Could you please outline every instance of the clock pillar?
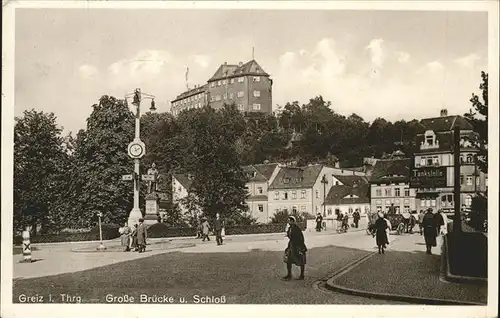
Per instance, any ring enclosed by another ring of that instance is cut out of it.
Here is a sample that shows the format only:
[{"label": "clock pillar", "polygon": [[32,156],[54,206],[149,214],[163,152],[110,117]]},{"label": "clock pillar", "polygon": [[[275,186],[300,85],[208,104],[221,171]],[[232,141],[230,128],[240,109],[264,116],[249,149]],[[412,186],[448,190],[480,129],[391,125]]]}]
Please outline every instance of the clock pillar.
[{"label": "clock pillar", "polygon": [[140,175],[140,159],[134,159],[134,205],[129,215],[128,222],[129,227],[131,227],[139,223],[139,219],[143,217],[141,211],[139,207],[139,199],[140,179],[139,181]]},{"label": "clock pillar", "polygon": [[129,94],[125,96],[125,103],[127,103],[127,98],[133,96],[133,100],[132,104],[136,106],[135,121],[135,137],[128,147],[128,154],[134,161],[134,173],[133,177],[134,185],[134,204],[128,219],[128,225],[131,227],[138,223],[139,219],[144,217],[139,207],[140,185],[140,181],[141,177],[140,172],[140,160],[145,154],[145,144],[140,139],[140,115],[141,117],[140,107],[141,101],[146,98],[147,99],[152,99],[150,111],[156,110],[154,102],[154,96],[148,94],[142,93],[138,87],[133,94]]}]

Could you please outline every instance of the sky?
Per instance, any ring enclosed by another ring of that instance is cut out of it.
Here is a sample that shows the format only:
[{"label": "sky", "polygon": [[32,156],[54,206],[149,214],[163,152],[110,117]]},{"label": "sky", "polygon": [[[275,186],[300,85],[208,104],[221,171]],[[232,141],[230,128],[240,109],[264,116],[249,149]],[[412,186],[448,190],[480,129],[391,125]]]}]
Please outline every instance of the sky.
[{"label": "sky", "polygon": [[61,126],[67,132],[85,128],[86,120],[101,95],[110,95],[120,98],[138,88],[153,95],[159,112],[170,111],[170,101],[186,89],[185,72],[189,66],[188,86],[205,84],[222,63],[234,64],[251,60],[253,47],[255,59],[273,79],[273,107],[294,101],[305,103],[312,97],[319,95],[332,102],[332,110],[347,116],[355,112],[369,122],[380,116],[392,121],[403,119],[407,120],[439,116],[440,109],[446,108],[449,114],[462,114],[470,110],[470,94],[479,92],[480,72],[487,69],[488,47],[487,12],[316,10],[249,10],[151,9],[135,10],[101,9],[17,9],[15,28],[15,115],[20,116],[24,110],[33,109],[55,113]]}]

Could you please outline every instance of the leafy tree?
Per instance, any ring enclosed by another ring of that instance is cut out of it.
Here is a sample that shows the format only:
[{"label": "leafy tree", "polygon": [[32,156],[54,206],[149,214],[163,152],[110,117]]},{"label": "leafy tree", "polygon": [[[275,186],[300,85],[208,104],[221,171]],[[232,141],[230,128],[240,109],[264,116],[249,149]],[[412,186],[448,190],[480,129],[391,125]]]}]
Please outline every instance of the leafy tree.
[{"label": "leafy tree", "polygon": [[243,116],[236,109],[234,105],[226,105],[222,110],[215,110],[208,107],[198,110],[181,114],[180,119],[183,129],[183,146],[186,150],[183,170],[192,174],[194,177],[191,189],[195,195],[191,198],[195,201],[195,206],[199,207],[207,218],[214,218],[216,213],[220,213],[228,223],[230,219],[240,219],[242,214],[248,209],[245,203],[246,193],[244,177],[235,147],[235,142],[244,134],[245,124]]},{"label": "leafy tree", "polygon": [[22,117],[16,119],[14,130],[14,228],[19,230],[28,225],[32,226],[32,230],[36,235],[37,227],[41,225],[41,231],[46,232],[61,226],[61,210],[57,207],[63,207],[62,203],[65,199],[67,178],[66,171],[69,166],[69,156],[64,146],[64,139],[60,136],[61,130],[56,123],[56,116],[52,113],[47,113],[32,110],[24,112]]},{"label": "leafy tree", "polygon": [[86,227],[96,223],[96,211],[103,212],[103,222],[119,224],[127,220],[129,213],[133,206],[133,184],[129,181],[121,181],[121,175],[133,173],[133,161],[127,156],[127,146],[134,138],[134,116],[125,104],[120,100],[106,95],[101,97],[98,104],[93,105],[93,110],[87,121],[87,129],[78,132],[75,150],[75,157],[77,169],[72,187],[74,192],[74,216],[76,224]]},{"label": "leafy tree", "polygon": [[488,74],[483,71],[481,74],[482,81],[479,87],[482,91],[482,102],[477,94],[472,94],[471,102],[473,107],[470,112],[464,115],[472,124],[475,132],[479,135],[475,142],[479,149],[479,153],[476,159],[477,165],[482,172],[487,173],[488,171]]}]

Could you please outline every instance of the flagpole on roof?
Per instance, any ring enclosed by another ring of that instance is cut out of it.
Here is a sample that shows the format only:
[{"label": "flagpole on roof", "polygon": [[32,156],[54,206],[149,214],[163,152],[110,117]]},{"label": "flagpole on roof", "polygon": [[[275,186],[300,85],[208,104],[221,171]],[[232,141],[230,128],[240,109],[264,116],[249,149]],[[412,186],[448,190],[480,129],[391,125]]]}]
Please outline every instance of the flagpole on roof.
[{"label": "flagpole on roof", "polygon": [[186,90],[189,90],[188,80],[189,68],[187,65],[186,69],[185,78],[186,86]]}]

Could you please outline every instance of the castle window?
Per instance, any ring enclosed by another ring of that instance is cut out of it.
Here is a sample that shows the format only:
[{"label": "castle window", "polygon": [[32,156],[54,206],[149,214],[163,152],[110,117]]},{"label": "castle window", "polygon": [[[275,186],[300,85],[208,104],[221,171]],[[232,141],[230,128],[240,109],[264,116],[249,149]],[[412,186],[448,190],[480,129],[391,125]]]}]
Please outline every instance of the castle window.
[{"label": "castle window", "polygon": [[473,156],[472,154],[468,154],[466,158],[466,162],[468,163],[472,163],[473,161]]},{"label": "castle window", "polygon": [[260,110],[261,108],[261,104],[253,104],[253,109],[256,110]]},{"label": "castle window", "polygon": [[211,85],[212,88],[216,86],[216,83],[214,82],[212,82]]},{"label": "castle window", "polygon": [[220,80],[217,82],[217,86],[221,86],[221,82]]},{"label": "castle window", "polygon": [[245,92],[241,91],[237,93],[237,96],[240,98],[244,97],[244,93]]},{"label": "castle window", "polygon": [[239,77],[238,79],[238,83],[243,83],[244,81],[244,77]]},{"label": "castle window", "polygon": [[233,99],[234,97],[234,93],[230,93],[229,96],[230,99]]},{"label": "castle window", "polygon": [[253,82],[260,82],[260,77],[258,76],[254,76],[253,78]]},{"label": "castle window", "polygon": [[228,84],[227,83],[227,80],[223,80],[222,83],[224,85]]},{"label": "castle window", "polygon": [[302,190],[301,193],[301,198],[304,199],[305,199],[306,195],[306,190]]},{"label": "castle window", "polygon": [[238,110],[243,111],[244,109],[244,108],[243,104],[238,104]]},{"label": "castle window", "polygon": [[253,90],[253,96],[256,97],[260,97],[260,91],[255,90],[254,92]]},{"label": "castle window", "polygon": [[231,78],[230,80],[230,84],[234,84],[234,78]]}]

